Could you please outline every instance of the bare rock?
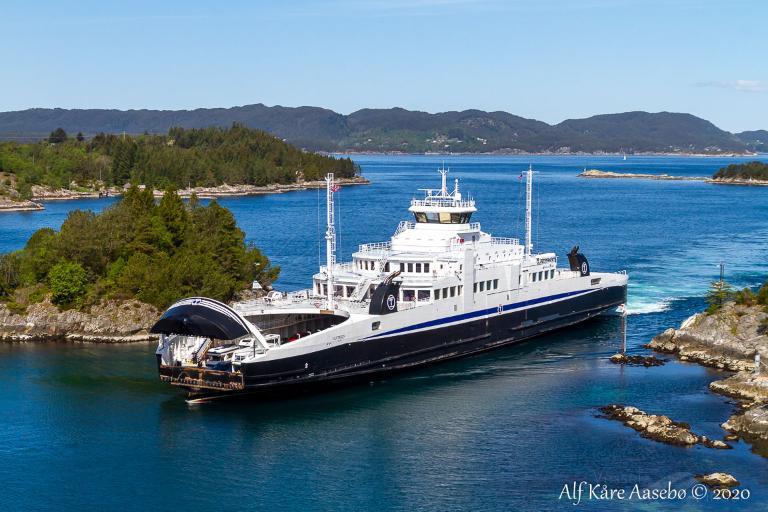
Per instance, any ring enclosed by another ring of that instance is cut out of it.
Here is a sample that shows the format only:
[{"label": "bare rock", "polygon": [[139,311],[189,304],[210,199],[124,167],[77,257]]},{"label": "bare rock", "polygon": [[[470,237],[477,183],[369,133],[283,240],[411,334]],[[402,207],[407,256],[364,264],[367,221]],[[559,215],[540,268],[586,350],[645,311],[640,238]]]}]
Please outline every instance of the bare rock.
[{"label": "bare rock", "polygon": [[709,315],[698,313],[685,320],[678,329],[668,329],[655,337],[645,346],[659,352],[676,354],[681,360],[694,362],[719,369],[734,371],[750,371],[754,369],[754,358],[756,353],[764,353],[768,356],[768,336],[761,332],[760,325],[768,315],[762,307],[737,305],[733,303],[726,303],[719,312]]},{"label": "bare rock", "polygon": [[690,427],[687,423],[675,421],[664,415],[650,415],[635,407],[612,404],[599,408],[606,418],[617,420],[639,432],[644,437],[669,444],[683,446],[692,446],[698,444],[717,449],[727,449],[731,447],[722,441],[713,441],[704,436],[699,436],[692,432]]},{"label": "bare rock", "polygon": [[660,366],[666,363],[666,360],[658,358],[654,356],[628,355],[621,353],[616,353],[608,359],[615,364],[631,366],[643,366],[647,367],[656,366]]},{"label": "bare rock", "polygon": [[24,316],[12,312],[4,305],[0,305],[0,339],[11,341],[23,341],[57,339],[65,339],[87,341],[135,341],[151,339],[148,331],[161,314],[155,307],[136,300],[119,301],[115,300],[104,301],[85,311],[71,310],[61,311],[47,299],[42,302],[28,306]]},{"label": "bare rock", "polygon": [[708,486],[715,488],[732,487],[739,486],[740,482],[733,476],[727,473],[719,472],[709,474],[696,476],[696,479]]},{"label": "bare rock", "polygon": [[752,372],[742,371],[728,378],[710,383],[709,388],[714,392],[728,396],[748,401],[752,403],[759,403],[768,402],[768,374],[755,374]]}]

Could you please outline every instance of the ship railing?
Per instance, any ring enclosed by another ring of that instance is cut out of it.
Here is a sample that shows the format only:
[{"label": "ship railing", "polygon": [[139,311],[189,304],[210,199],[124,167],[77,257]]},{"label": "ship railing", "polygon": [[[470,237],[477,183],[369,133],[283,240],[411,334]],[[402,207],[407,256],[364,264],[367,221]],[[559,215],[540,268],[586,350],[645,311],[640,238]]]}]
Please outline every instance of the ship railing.
[{"label": "ship railing", "polygon": [[397,228],[395,232],[395,236],[396,236],[404,231],[411,229],[415,229],[415,223],[410,221],[400,221]]},{"label": "ship railing", "polygon": [[428,197],[422,200],[416,199],[411,200],[411,206],[424,207],[434,206],[437,207],[448,207],[471,208],[475,206],[474,200],[460,200],[431,197]]},{"label": "ship railing", "polygon": [[520,245],[519,238],[497,237],[491,237],[491,243],[497,245]]},{"label": "ship railing", "polygon": [[316,296],[314,290],[310,289],[305,289],[284,293],[277,292],[268,296],[240,302],[234,304],[234,309],[241,312],[256,309],[262,309],[266,306],[281,306],[307,304],[308,305],[321,305],[323,298]]},{"label": "ship railing", "polygon": [[[346,262],[342,263],[338,263],[333,266],[334,273],[341,272],[353,272],[355,271],[354,267],[353,262]],[[319,267],[319,271],[321,274],[327,272],[327,265],[323,265]]]},{"label": "ship railing", "polygon": [[359,246],[359,252],[372,252],[376,251],[389,250],[391,247],[391,241],[383,241],[385,242],[380,242],[361,244]]}]

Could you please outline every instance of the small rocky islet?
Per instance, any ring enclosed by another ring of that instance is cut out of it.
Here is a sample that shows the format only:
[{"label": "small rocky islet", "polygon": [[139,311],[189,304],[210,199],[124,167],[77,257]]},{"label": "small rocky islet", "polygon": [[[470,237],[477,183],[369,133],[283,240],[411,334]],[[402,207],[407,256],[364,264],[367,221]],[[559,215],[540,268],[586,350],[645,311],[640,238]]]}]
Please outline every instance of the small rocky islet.
[{"label": "small rocky islet", "polygon": [[[651,414],[632,406],[612,404],[598,408],[602,417],[619,421],[639,432],[643,437],[673,445],[690,447],[699,444],[714,449],[730,449],[728,442],[743,440],[751,444],[755,453],[768,458],[768,372],[763,372],[768,351],[768,308],[760,304],[739,304],[730,300],[714,313],[697,313],[685,320],[678,329],[670,328],[653,338],[645,347],[661,353],[674,355],[682,362],[692,362],[723,371],[736,372],[727,378],[713,382],[708,386],[712,392],[738,399],[740,403],[737,411],[720,426],[727,432],[722,441],[695,434],[689,425],[660,414]],[[728,488],[741,485],[735,477],[727,473],[718,472],[705,475],[697,475],[696,479],[712,488]],[[628,355],[620,353],[609,358],[612,363],[655,366],[655,356]]]}]

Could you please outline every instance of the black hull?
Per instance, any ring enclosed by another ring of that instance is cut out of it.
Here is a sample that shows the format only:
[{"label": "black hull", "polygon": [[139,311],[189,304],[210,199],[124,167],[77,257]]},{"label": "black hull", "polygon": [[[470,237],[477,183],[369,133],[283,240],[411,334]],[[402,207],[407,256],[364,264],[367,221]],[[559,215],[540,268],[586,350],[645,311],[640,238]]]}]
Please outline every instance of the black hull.
[{"label": "black hull", "polygon": [[[270,396],[362,380],[368,381],[411,368],[471,355],[522,342],[542,334],[573,325],[594,317],[626,301],[626,286],[606,288],[553,303],[466,322],[461,324],[435,328],[423,331],[381,337],[340,345],[302,356],[244,365],[235,385],[229,384],[221,391],[185,386],[191,391],[190,398],[203,400],[228,396],[268,392]],[[172,378],[184,369],[164,366],[160,368],[161,377]]]}]

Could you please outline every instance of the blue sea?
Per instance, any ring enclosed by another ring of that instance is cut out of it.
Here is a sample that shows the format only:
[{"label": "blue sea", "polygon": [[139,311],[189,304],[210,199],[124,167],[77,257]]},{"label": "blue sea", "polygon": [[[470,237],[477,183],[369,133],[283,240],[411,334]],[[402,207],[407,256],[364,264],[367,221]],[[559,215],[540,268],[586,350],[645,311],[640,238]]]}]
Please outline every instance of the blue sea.
[{"label": "blue sea", "polygon": [[[621,331],[618,317],[605,317],[525,344],[329,393],[251,403],[186,405],[182,393],[158,383],[152,345],[111,346],[71,344],[0,344],[0,509],[5,510],[186,510],[604,510],[768,510],[768,462],[740,441],[730,450],[673,447],[647,440],[623,425],[597,417],[600,405],[621,402],[690,423],[695,432],[722,439],[721,423],[735,410],[735,402],[707,391],[708,383],[727,374],[675,361],[658,368],[620,368],[606,361],[620,347]],[[757,286],[768,277],[768,188],[713,185],[694,181],[609,180],[576,178],[583,169],[704,176],[741,158],[574,156],[363,156],[354,157],[372,184],[344,188],[338,195],[339,260],[347,260],[359,243],[386,240],[407,214],[409,200],[420,195],[417,189],[439,186],[437,168],[444,164],[478,205],[474,219],[495,236],[522,237],[524,186],[519,174],[534,165],[534,248],[561,256],[578,244],[595,271],[627,270],[630,276],[627,335],[629,351],[640,354],[651,337],[704,307],[703,295],[724,262],[726,279],[737,286]],[[236,217],[248,240],[261,248],[282,270],[276,287],[287,291],[307,287],[322,255],[324,196],[319,190],[220,200]],[[59,226],[73,208],[102,210],[115,199],[49,202],[43,212],[0,214],[0,253],[19,249],[37,228]],[[686,489],[683,500],[597,500],[585,494],[577,506],[562,490],[582,481],[618,489]],[[738,501],[692,498],[693,475],[717,471],[733,473],[750,496]]]}]

